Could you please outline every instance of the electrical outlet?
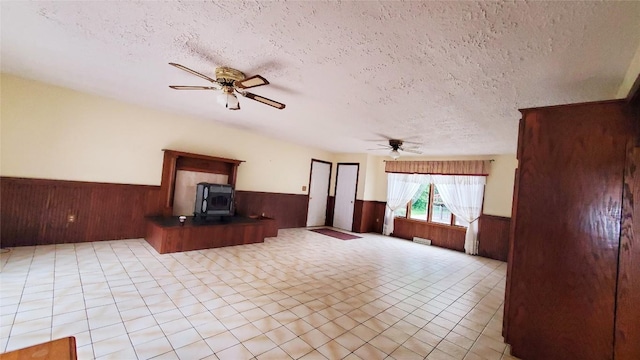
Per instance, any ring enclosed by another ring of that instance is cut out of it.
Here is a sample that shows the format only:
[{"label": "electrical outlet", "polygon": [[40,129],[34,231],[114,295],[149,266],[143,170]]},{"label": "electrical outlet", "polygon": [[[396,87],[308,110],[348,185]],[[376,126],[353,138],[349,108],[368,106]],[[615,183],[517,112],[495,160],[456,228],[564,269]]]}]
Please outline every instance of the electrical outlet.
[{"label": "electrical outlet", "polygon": [[307,190],[307,186],[302,186],[302,191],[306,191]]}]

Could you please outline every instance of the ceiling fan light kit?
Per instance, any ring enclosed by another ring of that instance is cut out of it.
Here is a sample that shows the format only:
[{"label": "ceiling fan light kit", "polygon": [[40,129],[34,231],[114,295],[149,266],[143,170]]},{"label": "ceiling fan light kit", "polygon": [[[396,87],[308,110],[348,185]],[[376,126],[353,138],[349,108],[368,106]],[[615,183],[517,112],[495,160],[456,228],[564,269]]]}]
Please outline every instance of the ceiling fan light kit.
[{"label": "ceiling fan light kit", "polygon": [[242,96],[279,109],[285,109],[285,104],[242,90],[270,84],[265,78],[259,75],[255,75],[247,78],[243,72],[229,67],[219,67],[215,69],[216,79],[213,79],[205,75],[177,63],[168,63],[181,70],[185,71],[202,78],[215,84],[217,86],[182,86],[170,85],[169,87],[176,90],[211,90],[222,91],[217,97],[217,102],[229,110],[240,110],[240,105],[236,93]]},{"label": "ceiling fan light kit", "polygon": [[380,144],[380,148],[376,149],[368,149],[371,150],[386,150],[390,149],[388,154],[393,160],[397,160],[401,156],[401,152],[404,152],[418,154],[422,154],[422,153],[417,146],[406,147],[403,145],[405,141],[398,139],[394,139],[388,138],[388,145],[384,145]]},{"label": "ceiling fan light kit", "polygon": [[237,98],[233,92],[233,90],[229,91],[223,88],[223,92],[217,95],[217,102],[221,105],[230,110],[239,110],[240,108],[239,102]]}]

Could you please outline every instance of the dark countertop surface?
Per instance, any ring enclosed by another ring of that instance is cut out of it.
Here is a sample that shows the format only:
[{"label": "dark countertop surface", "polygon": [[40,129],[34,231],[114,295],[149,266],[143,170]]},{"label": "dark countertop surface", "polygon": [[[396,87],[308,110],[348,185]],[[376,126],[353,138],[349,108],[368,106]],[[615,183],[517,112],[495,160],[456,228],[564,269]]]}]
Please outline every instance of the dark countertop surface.
[{"label": "dark countertop surface", "polygon": [[240,216],[210,217],[212,218],[206,220],[198,218],[196,219],[192,216],[187,217],[183,225],[180,224],[178,216],[169,217],[153,216],[146,219],[162,227],[182,227],[180,226],[189,227],[207,226],[218,225],[241,224],[252,224],[257,223],[261,220],[252,218]]}]

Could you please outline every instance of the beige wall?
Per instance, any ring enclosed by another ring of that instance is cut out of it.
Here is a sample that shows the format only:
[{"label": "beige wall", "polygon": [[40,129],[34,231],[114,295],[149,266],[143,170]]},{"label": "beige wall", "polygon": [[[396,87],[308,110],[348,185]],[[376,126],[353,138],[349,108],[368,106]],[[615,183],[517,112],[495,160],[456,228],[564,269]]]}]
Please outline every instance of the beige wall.
[{"label": "beige wall", "polygon": [[[493,159],[490,168],[490,172],[485,189],[484,210],[484,214],[509,217],[511,216],[511,211],[515,169],[517,165],[515,154],[509,154],[505,155],[467,156],[431,157],[422,156],[420,157],[411,157],[410,160],[482,160]],[[372,200],[385,201],[386,197],[387,177],[384,171],[384,161],[392,160],[388,157],[373,157],[368,167],[370,169],[375,168],[375,180],[367,180],[367,189],[369,189],[369,185],[373,183],[371,191],[366,193],[371,197],[365,200]]]},{"label": "beige wall", "polygon": [[[386,201],[387,180],[384,168],[387,157],[362,154],[335,154],[265,137],[257,134],[229,127],[207,120],[167,113],[3,74],[1,78],[0,147],[0,175],[5,176],[118,183],[160,185],[163,148],[244,160],[239,169],[237,188],[243,190],[303,194],[302,186],[308,186],[311,158],[333,162],[330,194],[334,194],[336,167],[338,162],[359,163],[357,199],[364,200]],[[467,157],[430,157],[410,158],[419,160],[495,159],[491,166],[491,174],[487,180],[484,208],[486,214],[510,217],[514,175],[517,163],[514,155]],[[212,141],[212,134],[216,134],[216,141]]]},{"label": "beige wall", "polygon": [[247,161],[239,167],[237,188],[243,190],[303,194],[302,186],[308,186],[311,158],[333,161],[332,153],[269,138],[253,133],[221,125],[212,121],[163,112],[3,74],[1,78],[0,147],[0,175],[5,176],[117,183],[160,185],[163,148],[237,159]]},{"label": "beige wall", "polygon": [[333,162],[332,177],[330,187],[330,194],[331,196],[335,195],[335,182],[337,171],[337,163],[355,163],[359,164],[358,180],[357,189],[356,199],[362,200],[364,197],[366,185],[367,165],[367,154],[349,154],[341,153],[339,154],[334,154],[333,158]]},{"label": "beige wall", "polygon": [[487,177],[487,181],[485,189],[484,214],[500,216],[511,217],[511,212],[515,174],[515,170],[518,164],[515,154],[507,154],[505,155],[495,155],[490,158],[496,160],[491,163],[490,175]]},{"label": "beige wall", "polygon": [[619,98],[625,98],[628,96],[631,89],[636,80],[640,74],[640,43],[626,73],[622,83],[621,84],[616,97]]}]

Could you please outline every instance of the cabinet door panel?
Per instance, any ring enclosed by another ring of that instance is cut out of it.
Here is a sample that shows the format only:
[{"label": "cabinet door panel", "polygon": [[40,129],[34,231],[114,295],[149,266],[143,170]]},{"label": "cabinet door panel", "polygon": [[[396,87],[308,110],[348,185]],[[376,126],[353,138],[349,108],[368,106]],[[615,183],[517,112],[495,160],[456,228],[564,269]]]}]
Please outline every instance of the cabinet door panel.
[{"label": "cabinet door panel", "polygon": [[616,318],[615,349],[615,358],[620,360],[629,359],[640,359],[640,311],[638,307],[640,303],[640,244],[639,240],[640,232],[640,148],[634,148],[630,141],[625,174],[625,185],[624,192],[621,237],[619,263],[618,284]]},{"label": "cabinet door panel", "polygon": [[518,185],[512,243],[509,280],[508,329],[506,337],[512,346],[512,355],[528,359],[611,359],[613,354],[613,342],[618,248],[620,237],[620,221],[626,140],[631,132],[631,120],[622,102],[607,102],[523,110],[525,124],[520,138]]}]

